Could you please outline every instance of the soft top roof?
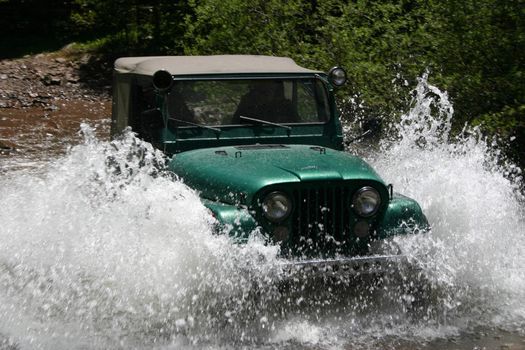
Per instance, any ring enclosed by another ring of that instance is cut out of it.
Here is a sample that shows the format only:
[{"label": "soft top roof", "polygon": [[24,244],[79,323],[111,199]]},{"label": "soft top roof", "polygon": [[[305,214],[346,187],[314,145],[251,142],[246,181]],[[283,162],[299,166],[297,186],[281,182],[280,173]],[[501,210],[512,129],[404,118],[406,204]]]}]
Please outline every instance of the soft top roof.
[{"label": "soft top roof", "polygon": [[248,73],[322,73],[322,72],[304,68],[296,64],[291,58],[285,57],[262,56],[254,55],[216,55],[214,56],[161,56],[139,57],[125,57],[117,59],[114,66],[115,70],[120,73],[127,73],[143,75],[152,75],[159,70],[166,70],[173,75],[206,74],[225,74]]}]

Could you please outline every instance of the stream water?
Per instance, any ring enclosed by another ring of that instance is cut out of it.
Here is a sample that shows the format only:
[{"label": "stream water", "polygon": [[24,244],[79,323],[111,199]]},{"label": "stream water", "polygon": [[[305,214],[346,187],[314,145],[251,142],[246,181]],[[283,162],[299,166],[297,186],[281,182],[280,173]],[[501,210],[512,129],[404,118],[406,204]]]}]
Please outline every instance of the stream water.
[{"label": "stream water", "polygon": [[379,149],[366,158],[395,190],[418,200],[432,225],[431,233],[396,240],[414,264],[420,267],[433,292],[421,312],[408,313],[398,286],[412,281],[394,281],[375,287],[366,282],[302,285],[300,278],[293,288],[282,289],[277,246],[267,246],[257,233],[247,245],[234,245],[227,236],[212,235],[213,219],[194,192],[181,181],[159,169],[164,156],[130,134],[111,142],[98,140],[90,126],[83,125],[84,141],[52,160],[18,170],[9,159],[10,170],[0,174],[0,349],[204,349],[256,348],[263,349],[362,349],[415,348],[437,340],[493,330],[525,339],[525,218],[521,170],[503,160],[495,147],[474,129],[465,129],[460,138],[450,137],[450,121],[454,111],[445,94],[422,79],[414,93],[413,107],[391,130],[392,139],[382,141]]}]

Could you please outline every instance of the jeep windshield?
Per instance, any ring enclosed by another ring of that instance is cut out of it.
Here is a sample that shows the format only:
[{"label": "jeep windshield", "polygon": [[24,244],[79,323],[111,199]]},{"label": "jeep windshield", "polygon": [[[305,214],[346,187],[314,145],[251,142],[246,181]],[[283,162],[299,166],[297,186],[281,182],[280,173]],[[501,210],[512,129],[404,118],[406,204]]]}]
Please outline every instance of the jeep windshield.
[{"label": "jeep windshield", "polygon": [[318,79],[313,78],[273,79],[232,79],[210,80],[179,80],[175,82],[168,96],[166,107],[171,120],[170,127],[183,128],[199,126],[220,126],[253,125],[265,121],[268,125],[326,123],[330,117],[328,100],[324,84]]}]

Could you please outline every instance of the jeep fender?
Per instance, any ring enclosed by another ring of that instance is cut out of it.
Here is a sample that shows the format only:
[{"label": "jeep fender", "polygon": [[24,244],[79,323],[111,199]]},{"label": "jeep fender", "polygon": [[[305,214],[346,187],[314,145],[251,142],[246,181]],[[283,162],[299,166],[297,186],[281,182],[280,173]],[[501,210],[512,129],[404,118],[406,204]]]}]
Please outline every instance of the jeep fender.
[{"label": "jeep fender", "polygon": [[258,227],[257,223],[247,208],[208,200],[203,200],[203,204],[212,212],[212,214],[217,221],[216,232],[220,234],[228,234],[238,242],[243,243],[247,242],[249,237]]},{"label": "jeep fender", "polygon": [[377,228],[377,236],[380,240],[394,235],[416,233],[423,231],[427,231],[430,228],[427,219],[423,213],[421,208],[416,201],[400,194],[395,193],[390,201],[386,210],[380,219]]}]

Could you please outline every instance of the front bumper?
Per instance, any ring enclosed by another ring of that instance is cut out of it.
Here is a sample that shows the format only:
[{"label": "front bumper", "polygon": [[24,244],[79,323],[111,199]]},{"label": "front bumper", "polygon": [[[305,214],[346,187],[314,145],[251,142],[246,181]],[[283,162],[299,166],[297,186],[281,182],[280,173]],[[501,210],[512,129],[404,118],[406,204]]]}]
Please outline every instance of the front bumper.
[{"label": "front bumper", "polygon": [[283,262],[284,271],[292,275],[297,274],[309,275],[321,277],[326,276],[345,276],[352,277],[372,275],[377,275],[394,272],[409,266],[407,257],[404,255],[376,255],[372,256],[366,256],[347,258],[321,259],[288,261]]}]

